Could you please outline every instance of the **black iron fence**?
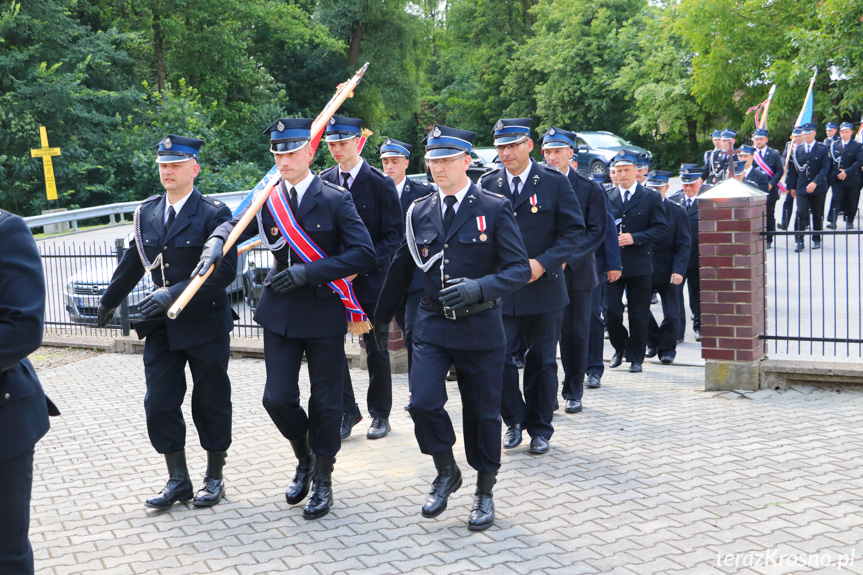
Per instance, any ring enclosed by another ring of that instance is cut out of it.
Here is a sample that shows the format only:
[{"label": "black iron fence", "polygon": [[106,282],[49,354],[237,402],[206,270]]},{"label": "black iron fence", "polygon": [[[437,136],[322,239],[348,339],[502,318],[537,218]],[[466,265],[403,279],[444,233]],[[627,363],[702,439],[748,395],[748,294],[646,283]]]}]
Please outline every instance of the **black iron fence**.
[{"label": "black iron fence", "polygon": [[[107,243],[57,243],[39,246],[47,286],[45,321],[45,335],[93,337],[110,337],[120,334],[127,335],[131,333],[131,324],[141,318],[137,306],[140,300],[154,288],[146,274],[116,311],[114,318],[107,328],[98,328],[96,313],[101,298],[123,253],[129,247],[119,238],[114,245]],[[262,330],[254,321],[253,317],[262,286],[262,282],[271,265],[271,255],[267,249],[254,249],[240,256],[236,279],[228,288],[233,308],[239,316],[232,334],[234,338],[262,338]]]},{"label": "black iron fence", "polygon": [[[777,230],[774,234],[762,233],[767,243],[772,235],[772,247],[765,251],[766,274],[765,303],[766,333],[761,336],[766,342],[766,353],[770,356],[798,356],[802,359],[819,358],[862,358],[863,354],[863,271],[861,259],[862,231],[856,228],[846,229],[846,223],[840,218],[836,229],[825,229],[818,231],[810,229],[795,232],[790,225],[787,231]],[[859,226],[859,217],[853,226]]]}]

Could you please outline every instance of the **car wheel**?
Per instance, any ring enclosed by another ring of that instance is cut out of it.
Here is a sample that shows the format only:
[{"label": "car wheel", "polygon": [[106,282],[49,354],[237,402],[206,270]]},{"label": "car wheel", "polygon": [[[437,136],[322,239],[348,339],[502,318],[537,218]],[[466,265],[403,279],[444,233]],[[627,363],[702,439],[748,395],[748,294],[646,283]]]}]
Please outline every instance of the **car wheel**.
[{"label": "car wheel", "polygon": [[590,165],[590,171],[592,175],[597,176],[601,176],[604,178],[608,175],[608,168],[606,164],[600,160],[594,160]]}]

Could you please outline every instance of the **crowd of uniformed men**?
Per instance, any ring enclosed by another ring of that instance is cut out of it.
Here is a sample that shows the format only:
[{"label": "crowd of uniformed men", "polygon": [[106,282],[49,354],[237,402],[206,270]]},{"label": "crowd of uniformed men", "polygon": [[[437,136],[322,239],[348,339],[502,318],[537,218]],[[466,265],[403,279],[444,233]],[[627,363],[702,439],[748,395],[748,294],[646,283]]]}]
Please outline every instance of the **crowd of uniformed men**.
[{"label": "crowd of uniformed men", "polygon": [[[640,373],[646,356],[671,364],[685,331],[684,287],[687,283],[695,340],[700,340],[697,195],[732,176],[768,194],[768,231],[787,228],[796,198],[796,230],[821,230],[827,187],[833,187],[827,227],[835,228],[840,213],[852,229],[859,199],[863,148],[851,138],[852,124],[828,125],[828,140],[816,143],[814,123],[797,128],[791,146],[782,222],[773,219],[785,165],[784,155],[767,146],[767,130],[755,130],[751,145],[735,148],[735,131],[716,131],[703,163],[681,165],[682,191],[669,195],[670,172],[649,169],[647,158],[623,150],[612,160],[606,185],[579,172],[574,133],[554,126],[538,142],[545,162],[534,161],[530,119],[500,119],[492,129],[501,168],[485,173],[476,185],[467,176],[475,133],[435,124],[424,140],[426,164],[436,186],[405,177],[413,147],[390,137],[378,150],[384,170],[375,169],[359,156],[360,120],[335,115],[326,127],[325,140],[336,165],[320,174],[312,172],[311,119],[278,119],[265,130],[281,179],[264,206],[240,232],[240,241],[258,235],[275,258],[254,317],[264,330],[266,377],[262,404],[298,459],[295,473],[285,492],[288,504],[306,502],[302,515],[311,520],[327,514],[333,503],[332,474],[340,445],[362,418],[347,365],[343,339],[351,322],[368,318],[373,328],[363,335],[368,361],[367,409],[371,417],[367,438],[382,439],[390,430],[392,387],[388,347],[389,325],[394,317],[403,332],[408,353],[411,415],[420,451],[431,456],[438,473],[420,511],[425,518],[438,516],[464,480],[453,453],[455,434],[446,409],[446,375],[454,365],[462,401],[464,447],[468,464],[477,471],[475,499],[467,521],[469,530],[487,529],[494,521],[493,489],[503,449],[515,449],[527,430],[531,455],[549,452],[559,387],[556,353],[559,345],[564,375],[560,387],[566,413],[580,413],[584,389],[601,387],[604,331],[615,349],[610,368],[629,362],[629,372]],[[177,501],[212,507],[224,497],[223,469],[231,442],[231,390],[227,371],[233,314],[225,289],[236,275],[237,249],[223,249],[227,238],[243,218],[195,189],[201,140],[171,134],[159,142],[156,160],[165,193],[143,201],[135,215],[135,247],[126,252],[101,300],[98,316],[102,326],[146,272],[157,288],[138,305],[144,319],[134,326],[145,342],[146,418],[151,444],[165,458],[170,478],[162,491],[146,501],[147,508],[168,509]],[[37,345],[0,326],[3,365],[0,428],[20,449],[5,449],[0,491],[30,490],[33,445],[46,430],[44,401],[22,387],[40,390],[25,357]],[[19,259],[1,267],[0,315],[8,318],[17,305],[14,296],[42,284],[31,238],[18,227],[8,237],[24,247],[3,252]],[[5,572],[33,572],[25,520],[29,498],[8,496],[0,506],[4,522],[0,562]],[[185,365],[193,375],[192,414],[208,462],[202,485],[195,491],[185,462],[185,422],[180,408],[186,391]],[[179,317],[168,320],[165,313],[196,275],[204,276],[213,265],[215,269]],[[30,287],[6,282],[7,268],[33,269]],[[311,384],[307,410],[301,403],[299,371],[305,355]],[[26,425],[8,431],[10,407],[33,410]],[[41,334],[38,308],[14,315]],[[661,298],[663,317],[659,324],[649,310],[654,293]],[[13,227],[17,222],[0,217],[0,226]]]}]

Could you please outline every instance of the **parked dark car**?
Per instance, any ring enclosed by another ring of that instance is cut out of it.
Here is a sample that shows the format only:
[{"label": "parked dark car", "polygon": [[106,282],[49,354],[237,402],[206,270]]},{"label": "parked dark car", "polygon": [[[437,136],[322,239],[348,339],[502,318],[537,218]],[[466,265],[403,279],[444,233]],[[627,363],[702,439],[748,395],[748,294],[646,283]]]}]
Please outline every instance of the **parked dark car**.
[{"label": "parked dark car", "polygon": [[604,131],[596,132],[576,132],[576,143],[578,155],[578,170],[588,173],[605,180],[608,175],[610,162],[622,149],[637,157],[645,154],[650,161],[653,155],[647,150],[633,144],[610,132]]}]

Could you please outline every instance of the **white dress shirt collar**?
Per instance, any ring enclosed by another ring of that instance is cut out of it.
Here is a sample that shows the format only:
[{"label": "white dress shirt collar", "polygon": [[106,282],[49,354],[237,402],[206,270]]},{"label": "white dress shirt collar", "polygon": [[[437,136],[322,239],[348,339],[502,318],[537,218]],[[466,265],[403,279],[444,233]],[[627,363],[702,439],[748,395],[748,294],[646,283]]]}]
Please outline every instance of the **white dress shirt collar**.
[{"label": "white dress shirt collar", "polygon": [[292,187],[295,188],[297,195],[297,204],[300,204],[305,193],[308,189],[314,178],[315,174],[310,171],[305,178],[296,184],[292,184],[288,181],[284,182],[286,186],[288,193]]},{"label": "white dress shirt collar", "polygon": [[[637,180],[628,190],[630,193],[630,199],[633,197],[638,185],[638,184]],[[621,200],[625,203],[626,200],[625,193],[627,190],[624,189],[619,187],[620,197],[621,195]]]},{"label": "white dress shirt collar", "polygon": [[185,195],[184,197],[177,201],[173,204],[170,203],[166,194],[165,198],[166,200],[165,205],[163,221],[165,223],[167,223],[168,216],[170,207],[173,206],[175,213],[175,218],[176,218],[192,193],[190,193]]},{"label": "white dress shirt collar", "polygon": [[[360,161],[348,172],[350,176],[348,180],[348,185],[352,186],[359,172],[362,167],[365,160],[360,157]],[[339,185],[341,185],[343,180],[342,176],[343,172],[340,165],[339,167]]]},{"label": "white dress shirt collar", "polygon": [[532,161],[528,163],[528,167],[520,174],[512,174],[507,170],[505,169],[509,189],[514,191],[512,184],[514,177],[518,176],[520,180],[520,187],[519,191],[520,193],[527,181],[528,176],[533,163]]},{"label": "white dress shirt collar", "polygon": [[[472,183],[471,181],[468,181],[467,185],[455,194],[456,202],[453,207],[454,211],[457,212],[464,198]],[[446,209],[446,205],[444,199],[447,195],[439,190],[438,193],[441,204],[441,214],[443,215]]]}]

